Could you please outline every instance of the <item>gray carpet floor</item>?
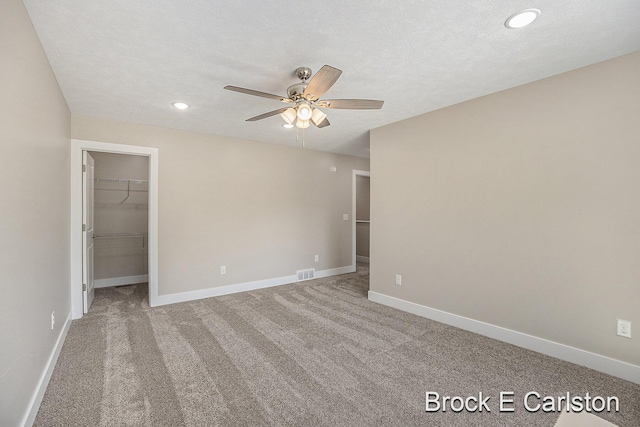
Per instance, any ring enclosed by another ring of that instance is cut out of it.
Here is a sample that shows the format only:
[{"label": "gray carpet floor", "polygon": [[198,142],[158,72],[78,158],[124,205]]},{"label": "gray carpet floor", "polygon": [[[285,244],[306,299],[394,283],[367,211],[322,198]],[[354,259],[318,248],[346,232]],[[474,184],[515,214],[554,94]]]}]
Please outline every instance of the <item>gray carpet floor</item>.
[{"label": "gray carpet floor", "polygon": [[[463,426],[553,426],[560,413],[527,412],[520,400],[529,390],[552,396],[581,395],[618,396],[621,412],[597,415],[619,426],[640,426],[640,385],[367,301],[368,265],[360,263],[357,273],[149,309],[146,285],[98,289],[90,313],[79,320],[73,321],[36,419],[34,426]],[[428,390],[452,396],[490,395],[489,412],[425,412],[425,394]],[[500,391],[514,391],[516,412],[507,413],[497,410]]]}]

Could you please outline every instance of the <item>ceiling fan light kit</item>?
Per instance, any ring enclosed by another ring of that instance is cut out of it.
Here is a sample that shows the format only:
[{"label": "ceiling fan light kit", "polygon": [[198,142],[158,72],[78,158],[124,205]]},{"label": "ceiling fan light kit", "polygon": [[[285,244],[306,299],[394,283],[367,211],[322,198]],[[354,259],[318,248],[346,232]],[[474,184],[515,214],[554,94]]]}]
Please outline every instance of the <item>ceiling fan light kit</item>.
[{"label": "ceiling fan light kit", "polygon": [[298,104],[297,109],[297,115],[298,119],[305,121],[308,121],[311,117],[313,113],[311,108],[308,103],[302,102]]},{"label": "ceiling fan light kit", "polygon": [[278,115],[285,121],[285,125],[294,125],[298,128],[305,129],[309,127],[311,121],[318,129],[330,125],[326,114],[318,108],[349,109],[381,109],[384,101],[363,99],[348,99],[320,100],[321,96],[333,86],[343,71],[325,64],[312,78],[312,69],[305,67],[300,67],[295,70],[296,75],[301,81],[290,86],[287,90],[288,98],[272,94],[235,86],[225,86],[224,89],[255,96],[272,99],[294,105],[269,112],[247,119],[247,121],[256,121],[273,116]]},{"label": "ceiling fan light kit", "polygon": [[296,110],[293,108],[288,108],[283,112],[282,111],[281,116],[286,123],[287,124],[293,124],[293,121],[296,119],[297,115]]},{"label": "ceiling fan light kit", "polygon": [[318,109],[314,109],[311,118],[312,122],[317,126],[318,126],[325,120],[327,116],[325,113]]}]

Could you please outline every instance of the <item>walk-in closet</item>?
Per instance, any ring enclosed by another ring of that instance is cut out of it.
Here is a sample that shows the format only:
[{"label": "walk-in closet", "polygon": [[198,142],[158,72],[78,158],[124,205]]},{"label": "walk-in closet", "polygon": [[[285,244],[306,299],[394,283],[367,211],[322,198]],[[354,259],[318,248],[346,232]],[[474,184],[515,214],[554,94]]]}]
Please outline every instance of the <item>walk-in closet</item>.
[{"label": "walk-in closet", "polygon": [[149,161],[147,156],[128,155],[99,152],[89,152],[95,161],[94,194],[94,263],[93,272],[94,284],[96,288],[127,285],[148,282],[148,223]]},{"label": "walk-in closet", "polygon": [[360,262],[369,262],[370,230],[370,176],[356,175],[356,182],[356,259]]}]

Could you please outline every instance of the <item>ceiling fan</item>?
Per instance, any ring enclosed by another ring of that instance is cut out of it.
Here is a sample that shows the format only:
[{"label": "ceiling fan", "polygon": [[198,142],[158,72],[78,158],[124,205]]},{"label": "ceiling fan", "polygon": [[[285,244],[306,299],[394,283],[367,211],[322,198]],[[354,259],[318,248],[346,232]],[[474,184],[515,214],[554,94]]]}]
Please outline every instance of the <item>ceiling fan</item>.
[{"label": "ceiling fan", "polygon": [[325,64],[312,78],[312,70],[307,67],[297,68],[295,72],[301,82],[291,85],[287,90],[288,97],[285,97],[263,92],[230,85],[224,87],[224,89],[242,93],[277,100],[291,105],[247,119],[246,121],[256,121],[280,114],[283,119],[289,127],[295,126],[301,129],[309,128],[311,122],[320,129],[330,125],[326,115],[320,108],[339,109],[381,109],[384,101],[364,99],[320,99],[335,83],[343,71]]}]

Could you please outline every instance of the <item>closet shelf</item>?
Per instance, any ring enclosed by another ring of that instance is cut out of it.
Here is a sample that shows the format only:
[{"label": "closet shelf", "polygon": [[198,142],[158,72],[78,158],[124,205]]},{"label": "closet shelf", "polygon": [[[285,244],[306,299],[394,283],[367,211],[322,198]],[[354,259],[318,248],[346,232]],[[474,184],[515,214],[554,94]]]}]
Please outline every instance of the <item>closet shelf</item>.
[{"label": "closet shelf", "polygon": [[110,178],[96,177],[94,182],[110,182],[121,183],[142,184],[148,184],[148,180],[131,179],[119,178]]},{"label": "closet shelf", "polygon": [[364,223],[369,224],[370,222],[370,220],[356,220],[356,223]]},{"label": "closet shelf", "polygon": [[[94,177],[95,183],[105,183],[122,184],[126,184],[126,188],[99,188],[98,186],[94,186],[94,190],[103,191],[126,191],[126,198],[118,203],[122,204],[130,198],[132,193],[148,193],[148,180],[137,180],[121,178]],[[143,187],[135,187],[139,185]],[[116,187],[115,185],[110,187]]]},{"label": "closet shelf", "polygon": [[132,233],[111,233],[99,234],[101,235],[94,234],[93,238],[95,239],[112,238],[132,238],[147,237],[148,233],[146,232],[136,232]]}]

